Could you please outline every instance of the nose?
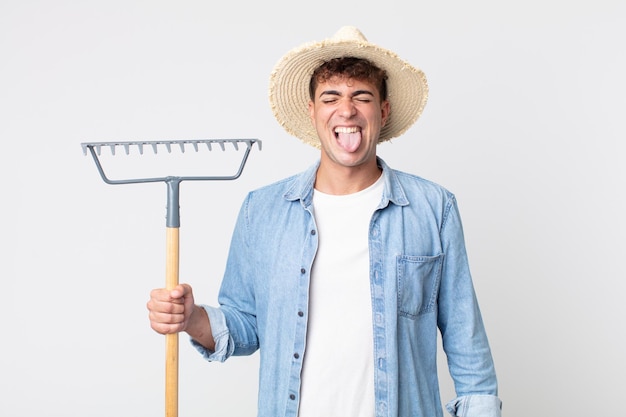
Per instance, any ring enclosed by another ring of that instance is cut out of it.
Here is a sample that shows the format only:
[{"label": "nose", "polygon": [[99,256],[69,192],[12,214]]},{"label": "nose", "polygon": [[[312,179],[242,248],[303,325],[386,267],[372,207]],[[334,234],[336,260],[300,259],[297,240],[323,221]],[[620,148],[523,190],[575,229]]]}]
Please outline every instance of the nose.
[{"label": "nose", "polygon": [[340,101],[338,111],[339,115],[345,118],[351,118],[356,112],[356,108],[353,102],[349,99],[345,99]]}]

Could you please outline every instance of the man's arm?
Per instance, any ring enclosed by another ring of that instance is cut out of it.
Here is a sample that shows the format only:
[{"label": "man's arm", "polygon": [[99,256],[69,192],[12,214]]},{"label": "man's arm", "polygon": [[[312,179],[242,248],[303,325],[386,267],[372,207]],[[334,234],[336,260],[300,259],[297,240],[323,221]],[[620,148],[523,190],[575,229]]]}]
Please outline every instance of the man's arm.
[{"label": "man's arm", "polygon": [[450,373],[454,381],[457,397],[446,406],[452,416],[467,417],[500,417],[501,408],[494,365],[484,325],[471,278],[461,222],[454,197],[449,203],[441,230],[441,238],[445,255],[438,301],[438,324],[442,335],[443,347],[447,357]]}]

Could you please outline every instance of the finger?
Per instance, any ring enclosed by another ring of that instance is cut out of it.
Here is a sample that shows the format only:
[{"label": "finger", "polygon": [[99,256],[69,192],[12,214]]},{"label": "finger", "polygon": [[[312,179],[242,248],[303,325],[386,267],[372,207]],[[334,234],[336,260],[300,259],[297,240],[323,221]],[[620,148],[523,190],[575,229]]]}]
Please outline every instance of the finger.
[{"label": "finger", "polygon": [[164,325],[178,325],[184,323],[185,318],[184,314],[174,314],[166,313],[155,311],[151,311],[149,314],[149,318],[152,323],[156,323]]},{"label": "finger", "polygon": [[147,307],[149,311],[158,313],[175,314],[184,314],[185,306],[182,300],[166,301],[152,299],[147,302]]},{"label": "finger", "polygon": [[192,290],[190,285],[186,284],[179,284],[170,291],[170,296],[174,299],[181,299],[186,297],[192,294]]},{"label": "finger", "polygon": [[155,310],[159,312],[167,313],[172,314],[184,314],[185,309],[184,300],[182,299],[174,299],[174,300],[163,302],[157,302],[155,306]]},{"label": "finger", "polygon": [[155,322],[151,322],[151,328],[158,333],[163,334],[169,334],[178,333],[184,331],[184,323],[174,324],[167,324]]},{"label": "finger", "polygon": [[163,288],[156,288],[158,289],[153,289],[150,293],[150,299],[153,300],[166,301],[171,299],[171,291],[168,290]]}]

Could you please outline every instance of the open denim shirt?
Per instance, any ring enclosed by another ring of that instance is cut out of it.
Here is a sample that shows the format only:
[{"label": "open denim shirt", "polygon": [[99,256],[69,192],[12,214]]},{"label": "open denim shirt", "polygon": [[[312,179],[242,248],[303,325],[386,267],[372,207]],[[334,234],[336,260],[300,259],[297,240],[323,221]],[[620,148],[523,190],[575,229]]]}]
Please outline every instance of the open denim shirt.
[{"label": "open denim shirt", "polygon": [[[383,169],[384,187],[382,199],[370,222],[369,237],[371,295],[375,372],[375,401],[377,417],[434,417],[442,415],[436,364],[437,334],[439,329],[457,395],[446,407],[456,417],[499,417],[501,406],[493,361],[474,290],[468,264],[461,222],[454,196],[442,187],[413,175],[390,169],[380,157],[377,164]],[[192,340],[197,349],[210,361],[223,361],[233,355],[248,355],[260,349],[258,417],[298,416],[301,364],[306,348],[309,279],[318,243],[312,203],[315,177],[319,162],[304,172],[249,193],[243,204],[234,230],[224,278],[219,295],[220,308],[206,306],[216,344],[215,351],[208,351]]]}]

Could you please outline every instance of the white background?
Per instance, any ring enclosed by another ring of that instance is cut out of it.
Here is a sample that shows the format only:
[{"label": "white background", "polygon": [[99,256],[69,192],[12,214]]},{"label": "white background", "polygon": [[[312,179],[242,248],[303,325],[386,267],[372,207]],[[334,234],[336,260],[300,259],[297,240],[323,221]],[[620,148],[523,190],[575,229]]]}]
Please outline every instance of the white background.
[{"label": "white background", "polygon": [[[302,170],[315,160],[318,152],[286,134],[272,117],[267,98],[268,73],[286,51],[303,43],[328,37],[345,24],[358,26],[369,40],[392,50],[427,73],[431,96],[422,118],[404,136],[380,147],[380,155],[391,165],[441,183],[458,196],[473,273],[496,363],[506,417],[604,416],[619,413],[624,393],[625,347],[625,191],[626,7],[616,0],[576,1],[346,1],[324,0],[299,4],[293,1],[61,1],[0,1],[0,154],[1,184],[0,415],[8,417],[45,416],[154,416],[164,414],[163,338],[149,329],[145,305],[151,288],[164,285],[165,221],[165,186],[161,184],[110,186],[101,180],[90,157],[82,155],[80,142],[251,137],[263,139],[263,151],[253,150],[243,176],[235,182],[182,183],[181,190],[181,280],[193,284],[199,302],[215,303],[233,223],[243,197],[248,190]],[[258,354],[221,364],[205,362],[181,336],[180,367],[180,416],[255,416]],[[441,365],[443,402],[454,397],[443,359]]]}]

